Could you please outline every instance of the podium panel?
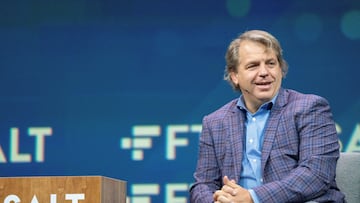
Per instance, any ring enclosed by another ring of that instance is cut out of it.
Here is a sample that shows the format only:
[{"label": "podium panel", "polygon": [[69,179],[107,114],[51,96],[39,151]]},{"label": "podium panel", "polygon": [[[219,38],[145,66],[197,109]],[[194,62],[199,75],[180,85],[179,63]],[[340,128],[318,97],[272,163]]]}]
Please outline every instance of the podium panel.
[{"label": "podium panel", "polygon": [[69,202],[76,203],[126,203],[126,183],[127,182],[111,178],[100,176],[52,176],[48,177],[4,177],[0,178],[0,203],[7,203],[19,202],[23,203],[65,203]]}]

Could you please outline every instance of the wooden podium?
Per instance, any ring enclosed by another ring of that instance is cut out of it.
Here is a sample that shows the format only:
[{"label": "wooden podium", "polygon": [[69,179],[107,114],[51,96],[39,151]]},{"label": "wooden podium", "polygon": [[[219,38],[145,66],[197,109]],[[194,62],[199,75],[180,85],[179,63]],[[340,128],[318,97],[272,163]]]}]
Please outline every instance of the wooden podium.
[{"label": "wooden podium", "polygon": [[0,203],[12,203],[16,202],[27,203],[126,203],[126,182],[102,176],[51,176],[43,177],[0,177]]}]

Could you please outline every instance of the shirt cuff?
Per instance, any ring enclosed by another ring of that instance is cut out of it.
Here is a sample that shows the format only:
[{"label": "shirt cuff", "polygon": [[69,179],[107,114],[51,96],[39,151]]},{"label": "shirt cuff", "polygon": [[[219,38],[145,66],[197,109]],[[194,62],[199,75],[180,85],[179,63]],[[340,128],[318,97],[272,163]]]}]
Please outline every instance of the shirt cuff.
[{"label": "shirt cuff", "polygon": [[254,190],[250,189],[248,190],[252,198],[254,203],[260,203],[260,202],[257,195]]}]

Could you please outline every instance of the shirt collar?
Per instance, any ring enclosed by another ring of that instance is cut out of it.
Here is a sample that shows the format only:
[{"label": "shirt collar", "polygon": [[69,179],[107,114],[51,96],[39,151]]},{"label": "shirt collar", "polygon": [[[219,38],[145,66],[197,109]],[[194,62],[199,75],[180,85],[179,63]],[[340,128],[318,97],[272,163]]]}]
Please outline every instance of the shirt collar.
[{"label": "shirt collar", "polygon": [[[273,106],[278,95],[278,92],[270,101],[263,104],[262,104],[258,110],[262,109],[271,110],[271,109]],[[243,95],[241,95],[238,100],[237,103],[237,107],[242,110],[245,110],[249,112],[245,105],[244,99]]]}]

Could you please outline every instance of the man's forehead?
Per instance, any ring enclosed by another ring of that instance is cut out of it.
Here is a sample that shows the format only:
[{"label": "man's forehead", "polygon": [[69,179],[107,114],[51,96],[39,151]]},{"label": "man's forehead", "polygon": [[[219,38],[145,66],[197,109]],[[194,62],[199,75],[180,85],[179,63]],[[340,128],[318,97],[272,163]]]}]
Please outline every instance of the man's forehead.
[{"label": "man's forehead", "polygon": [[258,49],[258,48],[255,49],[250,47],[244,48],[239,50],[239,57],[240,61],[260,60],[262,59],[266,60],[270,59],[274,59],[278,58],[276,56],[275,50],[272,49],[264,46],[262,50],[262,48]]},{"label": "man's forehead", "polygon": [[275,54],[275,50],[274,47],[270,46],[267,44],[262,43],[258,41],[248,40],[242,40],[244,41],[240,42],[239,51],[243,50],[249,47],[250,46],[254,46],[254,45],[258,47],[258,48],[262,48],[264,51],[265,52],[274,52]]}]

